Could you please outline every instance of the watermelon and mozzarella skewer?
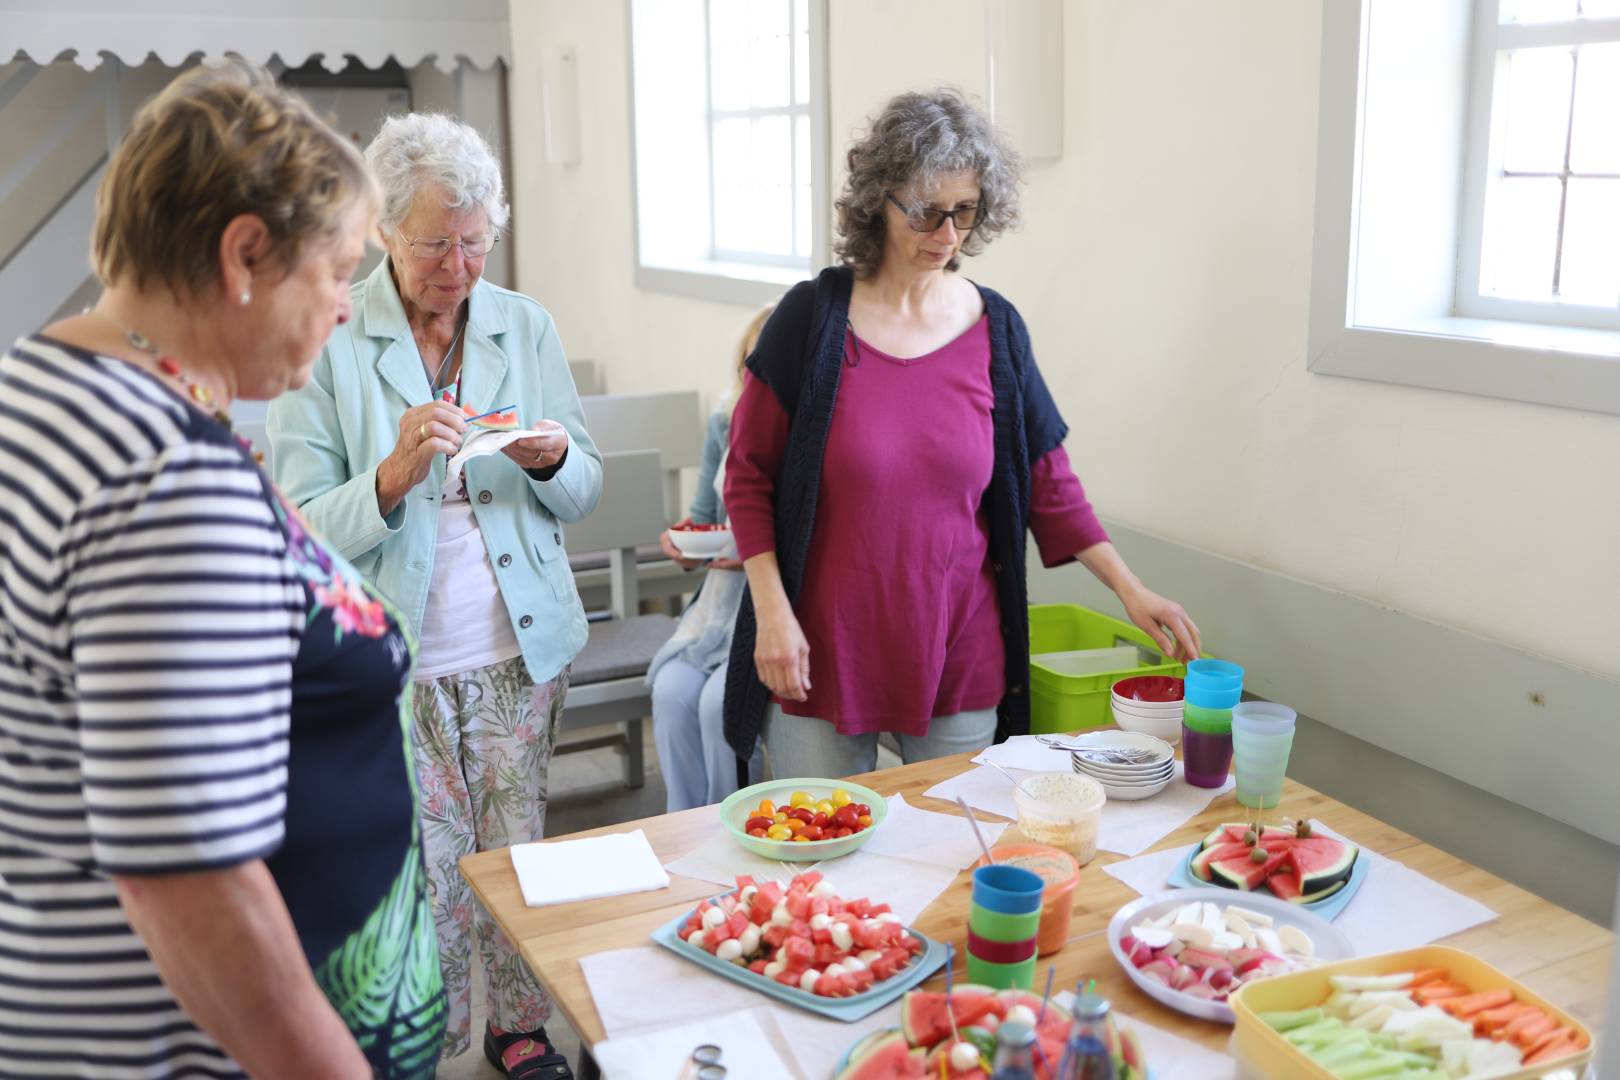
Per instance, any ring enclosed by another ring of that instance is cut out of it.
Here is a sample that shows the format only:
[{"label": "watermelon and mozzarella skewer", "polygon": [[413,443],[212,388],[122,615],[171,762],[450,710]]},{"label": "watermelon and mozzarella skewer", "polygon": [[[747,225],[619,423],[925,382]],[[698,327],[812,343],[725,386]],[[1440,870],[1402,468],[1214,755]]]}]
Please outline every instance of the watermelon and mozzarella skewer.
[{"label": "watermelon and mozzarella skewer", "polygon": [[688,944],[743,967],[762,977],[824,997],[846,997],[866,991],[908,966],[923,949],[923,942],[908,932],[887,904],[875,904],[866,899],[843,900],[819,872],[811,870],[796,875],[786,887],[775,881],[756,882],[751,876],[738,876],[736,891],[700,903],[681,925],[679,935]]}]

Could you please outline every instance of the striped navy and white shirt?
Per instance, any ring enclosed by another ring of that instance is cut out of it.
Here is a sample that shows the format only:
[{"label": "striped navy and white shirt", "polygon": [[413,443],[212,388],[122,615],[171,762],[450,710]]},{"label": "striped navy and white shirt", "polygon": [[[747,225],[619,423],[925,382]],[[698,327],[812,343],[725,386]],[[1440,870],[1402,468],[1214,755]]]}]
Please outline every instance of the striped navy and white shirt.
[{"label": "striped navy and white shirt", "polygon": [[159,381],[133,367],[36,336],[22,340],[0,360],[0,1077],[236,1077],[241,1071],[177,1006],[118,904],[112,876],[170,873],[224,867],[269,855],[282,844],[286,815],[292,670],[307,609],[307,594],[286,561],[287,545],[256,467],[222,426],[190,409]]}]

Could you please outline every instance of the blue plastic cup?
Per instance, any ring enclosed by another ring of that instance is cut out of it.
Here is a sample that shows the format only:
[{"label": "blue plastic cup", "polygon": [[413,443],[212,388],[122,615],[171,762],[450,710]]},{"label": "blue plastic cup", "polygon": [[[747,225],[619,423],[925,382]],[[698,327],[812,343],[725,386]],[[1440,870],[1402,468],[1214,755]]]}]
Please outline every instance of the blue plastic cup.
[{"label": "blue plastic cup", "polygon": [[1230,710],[1240,702],[1242,693],[1241,685],[1229,688],[1217,688],[1202,684],[1194,684],[1189,678],[1185,690],[1184,705],[1190,705],[1201,709],[1218,710]]},{"label": "blue plastic cup", "polygon": [[1190,683],[1195,681],[1206,682],[1214,686],[1241,685],[1245,674],[1243,667],[1230,662],[1205,658],[1189,662],[1187,666],[1186,682]]},{"label": "blue plastic cup", "polygon": [[972,885],[972,902],[990,911],[1013,916],[1040,911],[1045,883],[1040,876],[1026,869],[1003,864],[981,866],[974,871]]}]

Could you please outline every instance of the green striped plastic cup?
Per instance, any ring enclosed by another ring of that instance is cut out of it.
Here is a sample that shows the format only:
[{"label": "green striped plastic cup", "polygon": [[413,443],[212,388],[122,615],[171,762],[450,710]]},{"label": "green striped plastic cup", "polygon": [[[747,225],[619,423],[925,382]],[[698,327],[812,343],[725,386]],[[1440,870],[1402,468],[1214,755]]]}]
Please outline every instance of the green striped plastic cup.
[{"label": "green striped plastic cup", "polygon": [[1232,709],[1212,709],[1194,705],[1189,702],[1183,705],[1183,720],[1187,727],[1193,730],[1211,734],[1224,734],[1231,731],[1232,723]]},{"label": "green striped plastic cup", "polygon": [[968,926],[976,935],[989,941],[1002,942],[1020,942],[1036,937],[1042,913],[1040,909],[1025,914],[1011,915],[992,911],[975,903],[970,903]]},{"label": "green striped plastic cup", "polygon": [[970,983],[1002,989],[1032,989],[1038,957],[1032,956],[1024,961],[1008,964],[997,963],[981,960],[968,951],[966,962],[967,977]]}]

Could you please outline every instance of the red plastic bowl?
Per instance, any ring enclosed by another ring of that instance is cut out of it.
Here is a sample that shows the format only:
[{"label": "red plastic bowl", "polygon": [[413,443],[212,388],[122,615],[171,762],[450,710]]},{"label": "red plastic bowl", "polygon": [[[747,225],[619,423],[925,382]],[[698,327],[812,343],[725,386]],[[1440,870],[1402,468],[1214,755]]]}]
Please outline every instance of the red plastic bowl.
[{"label": "red plastic bowl", "polygon": [[1124,699],[1148,702],[1168,702],[1184,700],[1184,679],[1167,676],[1138,676],[1119,681],[1112,686],[1113,693]]}]

